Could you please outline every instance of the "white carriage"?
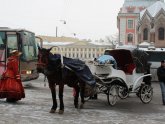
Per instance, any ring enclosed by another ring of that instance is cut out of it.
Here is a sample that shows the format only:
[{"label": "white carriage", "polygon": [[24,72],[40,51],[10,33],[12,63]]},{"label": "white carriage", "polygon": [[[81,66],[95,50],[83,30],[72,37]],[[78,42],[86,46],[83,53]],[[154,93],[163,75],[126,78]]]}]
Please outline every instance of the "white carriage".
[{"label": "white carriage", "polygon": [[[136,94],[140,99],[143,103],[148,103],[152,100],[153,94],[153,89],[151,85],[151,75],[149,71],[150,69],[146,60],[143,52],[137,52],[137,55],[133,54],[130,50],[122,49],[117,49],[113,50],[106,50],[104,54],[109,55],[114,58],[115,61],[108,59],[102,63],[99,62],[98,59],[94,60],[90,65],[88,64],[89,67],[96,81],[96,87],[94,88],[86,84],[85,95],[88,99],[90,95],[96,94],[103,93],[107,95],[107,99],[109,104],[113,106],[119,99],[124,99],[128,97],[130,93],[136,93]],[[60,49],[61,58],[61,62],[62,66],[64,66],[63,59],[62,50]],[[56,46],[55,46],[51,48],[51,53],[56,53],[54,48],[58,47]],[[65,68],[69,68],[68,69],[73,71],[72,69],[65,65]],[[118,64],[115,66],[113,65]]]},{"label": "white carriage", "polygon": [[[92,63],[94,64],[90,64],[90,69],[92,72],[95,78],[96,82],[96,92],[97,94],[102,93],[106,94],[107,96],[108,103],[111,105],[115,105],[118,100],[120,99],[124,99],[128,97],[130,93],[136,93],[136,94],[140,99],[143,103],[149,103],[152,99],[153,93],[153,89],[151,86],[151,74],[145,69],[144,69],[146,65],[142,62],[140,57],[136,57],[132,55],[131,51],[123,49],[118,49],[114,50],[109,50],[105,52],[105,54],[110,55],[115,59],[117,64],[117,68],[114,68],[114,63],[111,61],[106,62],[102,63],[98,62],[97,60]],[[137,63],[140,63],[140,67],[137,67]],[[140,72],[138,69],[140,68]]]}]

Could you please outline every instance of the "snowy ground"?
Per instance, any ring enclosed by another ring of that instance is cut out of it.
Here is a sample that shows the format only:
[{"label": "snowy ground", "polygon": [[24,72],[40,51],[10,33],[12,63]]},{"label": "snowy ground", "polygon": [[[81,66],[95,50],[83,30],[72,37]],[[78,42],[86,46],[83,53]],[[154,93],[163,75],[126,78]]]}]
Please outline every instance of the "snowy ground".
[{"label": "snowy ground", "polygon": [[63,115],[59,115],[58,113],[51,114],[49,111],[52,104],[50,91],[47,84],[45,88],[42,75],[40,78],[31,82],[32,86],[25,88],[26,98],[16,103],[6,103],[5,99],[0,99],[0,124],[164,124],[165,120],[165,106],[162,105],[161,99],[160,88],[158,83],[153,83],[154,91],[154,95],[153,99],[150,104],[145,104],[141,103],[140,99],[135,96],[136,95],[132,95],[125,100],[121,100],[113,107],[109,106],[107,102],[106,96],[100,93],[97,100],[90,100],[85,104],[84,109],[78,110],[74,108],[73,104],[72,89],[66,86],[65,85],[64,99],[65,107],[65,111]]}]

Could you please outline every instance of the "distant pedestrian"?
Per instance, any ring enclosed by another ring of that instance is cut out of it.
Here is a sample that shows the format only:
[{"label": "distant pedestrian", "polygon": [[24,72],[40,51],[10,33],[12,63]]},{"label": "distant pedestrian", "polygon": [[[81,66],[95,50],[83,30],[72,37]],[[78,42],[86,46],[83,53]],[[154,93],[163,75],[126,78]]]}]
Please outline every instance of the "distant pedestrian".
[{"label": "distant pedestrian", "polygon": [[11,52],[11,56],[7,59],[8,63],[7,61],[7,67],[3,74],[2,73],[2,78],[0,80],[0,98],[6,98],[6,101],[9,102],[15,102],[19,100],[20,100],[25,97],[24,89],[22,85],[21,79],[19,71],[19,57],[21,54],[18,50],[14,50]]},{"label": "distant pedestrian", "polygon": [[164,106],[165,104],[165,60],[162,60],[161,62],[161,66],[157,69],[157,73],[158,79],[160,83],[160,85],[162,96],[162,101]]}]

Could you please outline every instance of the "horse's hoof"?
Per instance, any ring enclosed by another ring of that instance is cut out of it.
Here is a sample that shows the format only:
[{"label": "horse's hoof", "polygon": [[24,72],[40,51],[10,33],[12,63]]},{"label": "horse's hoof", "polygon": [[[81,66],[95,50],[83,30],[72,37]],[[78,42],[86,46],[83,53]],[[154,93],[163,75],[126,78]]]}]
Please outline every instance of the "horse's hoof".
[{"label": "horse's hoof", "polygon": [[82,102],[80,105],[80,109],[83,109],[84,108],[84,104]]},{"label": "horse's hoof", "polygon": [[57,113],[62,114],[64,113],[64,110],[58,110],[60,111]]},{"label": "horse's hoof", "polygon": [[57,111],[54,109],[52,109],[48,112],[51,113],[55,113]]},{"label": "horse's hoof", "polygon": [[78,105],[75,105],[75,108],[78,109]]}]

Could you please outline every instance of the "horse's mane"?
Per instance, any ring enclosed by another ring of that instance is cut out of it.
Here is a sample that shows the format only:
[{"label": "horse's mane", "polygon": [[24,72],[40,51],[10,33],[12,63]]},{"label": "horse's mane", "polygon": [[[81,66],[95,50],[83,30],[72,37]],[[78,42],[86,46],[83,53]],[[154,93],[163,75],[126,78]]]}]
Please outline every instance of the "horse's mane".
[{"label": "horse's mane", "polygon": [[136,65],[136,72],[142,73],[140,72],[146,72],[148,68],[148,63],[147,58],[148,60],[148,55],[145,51],[137,49],[134,49],[132,52],[132,54],[134,58],[134,62]]}]

